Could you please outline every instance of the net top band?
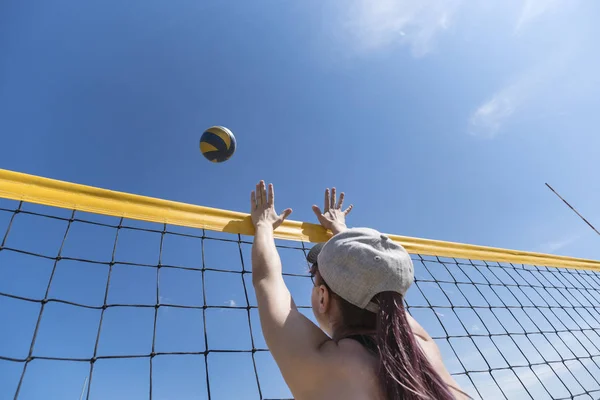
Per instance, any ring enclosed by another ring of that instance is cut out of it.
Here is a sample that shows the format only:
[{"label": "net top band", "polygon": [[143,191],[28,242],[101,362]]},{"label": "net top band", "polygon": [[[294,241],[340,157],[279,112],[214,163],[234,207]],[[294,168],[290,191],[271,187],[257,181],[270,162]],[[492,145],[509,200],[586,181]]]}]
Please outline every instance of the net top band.
[{"label": "net top band", "polygon": [[[104,189],[0,169],[0,197],[8,199],[111,216],[203,229],[234,234],[253,235],[254,231],[249,214],[201,206]],[[441,257],[521,264],[600,271],[600,261],[571,257],[451,242],[394,235],[387,235],[393,240],[401,244],[409,253]],[[316,243],[327,241],[331,236],[319,225],[296,221],[286,221],[275,232],[276,238],[281,239]]]}]

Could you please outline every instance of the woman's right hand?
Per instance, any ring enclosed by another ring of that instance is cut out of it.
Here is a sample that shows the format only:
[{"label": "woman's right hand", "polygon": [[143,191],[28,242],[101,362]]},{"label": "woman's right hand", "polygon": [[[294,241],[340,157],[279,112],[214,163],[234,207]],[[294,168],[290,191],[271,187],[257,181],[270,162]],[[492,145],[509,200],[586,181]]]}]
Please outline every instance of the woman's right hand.
[{"label": "woman's right hand", "polygon": [[339,233],[346,229],[345,217],[350,213],[354,205],[350,205],[346,210],[342,211],[342,207],[345,195],[342,191],[338,202],[336,198],[336,188],[331,189],[327,188],[325,192],[324,210],[321,213],[321,209],[314,204],[312,208],[320,223],[323,227],[332,231],[334,235]]}]

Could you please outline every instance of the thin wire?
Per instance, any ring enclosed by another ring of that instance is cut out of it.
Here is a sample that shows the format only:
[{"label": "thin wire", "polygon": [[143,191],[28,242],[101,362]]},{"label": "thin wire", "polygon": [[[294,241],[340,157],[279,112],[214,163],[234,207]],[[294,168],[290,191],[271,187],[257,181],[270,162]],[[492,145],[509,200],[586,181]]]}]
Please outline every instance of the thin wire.
[{"label": "thin wire", "polygon": [[86,377],[84,381],[84,384],[83,384],[79,400],[83,400],[83,398],[87,384],[88,380],[88,377]]},{"label": "thin wire", "polygon": [[573,211],[591,228],[600,236],[600,232],[586,219],[572,206],[562,197],[556,192],[554,188],[547,183],[546,182],[546,186],[560,198],[569,208]]}]

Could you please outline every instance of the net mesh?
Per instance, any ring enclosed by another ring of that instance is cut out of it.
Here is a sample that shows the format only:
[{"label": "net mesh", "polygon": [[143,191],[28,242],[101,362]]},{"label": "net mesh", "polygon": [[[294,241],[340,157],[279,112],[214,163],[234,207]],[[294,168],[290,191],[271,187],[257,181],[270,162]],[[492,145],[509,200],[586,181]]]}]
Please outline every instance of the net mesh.
[{"label": "net mesh", "polygon": [[[251,282],[251,237],[97,215],[0,199],[0,384],[0,399],[78,398],[93,399],[279,399],[292,397],[264,343]],[[473,398],[494,399],[600,399],[600,274],[591,271],[413,255],[416,278],[406,297],[407,309],[437,342],[448,370]],[[311,285],[305,258],[311,243],[276,241],[284,267],[284,278],[301,312],[314,321],[309,305]]]}]

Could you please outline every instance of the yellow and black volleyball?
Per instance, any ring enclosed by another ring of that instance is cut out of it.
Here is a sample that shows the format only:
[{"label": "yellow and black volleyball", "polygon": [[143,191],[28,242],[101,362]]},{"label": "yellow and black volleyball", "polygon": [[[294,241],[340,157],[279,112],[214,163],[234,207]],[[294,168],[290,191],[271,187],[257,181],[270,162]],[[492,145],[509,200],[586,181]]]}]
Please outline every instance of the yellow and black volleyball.
[{"label": "yellow and black volleyball", "polygon": [[236,141],[232,132],[227,128],[220,126],[213,126],[206,130],[201,137],[200,142],[200,151],[209,161],[217,163],[226,161],[234,154],[236,147]]}]

